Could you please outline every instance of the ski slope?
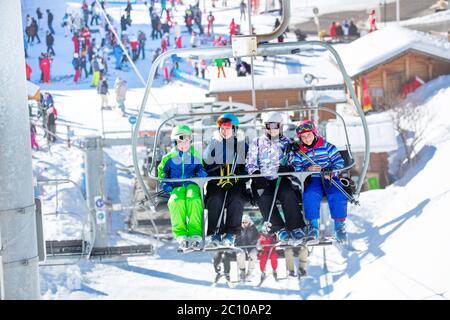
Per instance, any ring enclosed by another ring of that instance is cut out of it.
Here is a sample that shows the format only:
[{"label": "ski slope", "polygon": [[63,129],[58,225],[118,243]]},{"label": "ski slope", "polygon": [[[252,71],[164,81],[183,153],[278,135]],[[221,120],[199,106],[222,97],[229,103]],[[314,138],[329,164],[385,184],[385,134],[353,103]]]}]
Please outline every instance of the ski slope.
[{"label": "ski slope", "polygon": [[[328,274],[324,269],[324,249],[315,248],[309,260],[308,271],[310,276],[300,283],[295,279],[276,281],[269,277],[261,288],[255,288],[260,274],[250,283],[231,289],[223,282],[211,287],[214,276],[210,253],[177,254],[175,242],[164,242],[158,250],[157,256],[130,258],[120,261],[82,261],[66,266],[40,266],[42,299],[242,299],[260,300],[279,299],[448,299],[450,286],[448,274],[450,267],[450,235],[447,231],[450,220],[446,207],[450,201],[450,174],[445,166],[450,156],[450,131],[448,103],[450,99],[450,77],[441,77],[410,95],[406,102],[414,103],[429,111],[429,115],[423,117],[424,125],[428,127],[427,136],[419,147],[417,163],[402,180],[384,190],[365,192],[360,196],[361,207],[349,206],[349,238],[361,252],[342,252],[333,246],[325,249]],[[70,81],[73,69],[70,63],[72,44],[64,35],[59,23],[66,9],[79,7],[78,1],[23,0],[23,13],[33,13],[38,5],[44,10],[50,6],[55,14],[55,50],[57,54],[51,71],[62,79],[41,87],[52,92],[59,113],[58,132],[64,133],[64,124],[70,124],[76,138],[102,132],[102,114],[99,109],[100,99],[88,80],[76,85]],[[53,214],[57,210],[54,194],[50,188],[42,189],[46,215],[44,227],[46,238],[54,240],[79,238],[85,212],[70,185],[59,191],[58,210],[77,211],[81,216]],[[58,142],[49,152],[46,146],[32,154],[35,176],[44,179],[65,177],[80,183],[82,179],[82,152]],[[133,179],[131,147],[118,147],[106,150],[105,160],[107,167],[106,191],[114,203],[131,204]],[[158,81],[152,92],[162,108],[155,108],[156,100],[151,100],[142,128],[153,128],[160,122],[154,114],[160,114],[175,103],[207,101],[206,90],[182,81],[175,81],[167,86]],[[126,233],[128,212],[124,211],[111,215],[110,245],[143,244],[151,242],[147,237]],[[110,80],[119,75],[128,80],[131,89],[127,96],[127,110],[131,115],[142,101],[143,89],[135,74],[113,70]],[[109,131],[130,130],[131,126],[126,118],[113,111],[104,111],[104,127]],[[231,15],[240,18],[237,6],[222,13],[218,7],[216,18],[224,34]],[[132,14],[137,24],[133,30],[146,27],[148,32],[148,15],[141,3]],[[28,48],[34,73],[31,80],[38,80],[37,55],[46,48],[41,44]],[[321,2],[324,10],[338,11],[348,9],[347,4],[356,9],[350,1],[336,0],[327,7]],[[253,21],[262,29],[271,29],[275,17],[259,16]],[[260,71],[271,75],[274,71],[272,64],[258,61]],[[150,66],[149,58],[136,64],[146,78]],[[148,55],[161,42],[148,40]],[[327,70],[319,66],[308,70],[316,75]],[[288,72],[287,67],[277,66],[276,72]],[[310,0],[309,5],[318,5],[319,1]],[[110,13],[118,15],[120,10],[116,9]],[[189,43],[186,34],[184,44]]]}]

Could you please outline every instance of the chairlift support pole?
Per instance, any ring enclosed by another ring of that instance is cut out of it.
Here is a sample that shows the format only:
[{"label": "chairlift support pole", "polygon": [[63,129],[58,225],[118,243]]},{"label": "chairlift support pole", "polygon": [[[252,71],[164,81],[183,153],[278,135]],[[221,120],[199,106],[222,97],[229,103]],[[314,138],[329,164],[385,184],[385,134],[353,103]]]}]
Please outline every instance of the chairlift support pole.
[{"label": "chairlift support pole", "polygon": [[25,66],[21,9],[21,1],[7,0],[2,2],[2,10],[0,10],[0,20],[9,22],[4,24],[0,33],[0,62],[0,88],[0,157],[0,248],[3,247],[2,256],[3,280],[0,279],[4,289],[2,298],[10,300],[36,300],[40,298],[35,209],[33,190],[33,177],[29,118],[28,114],[25,73]]},{"label": "chairlift support pole", "polygon": [[89,210],[97,213],[95,219],[96,239],[95,237],[94,247],[107,247],[108,245],[107,219],[106,212],[100,210],[96,210],[96,197],[100,197],[104,201],[103,179],[104,165],[102,143],[102,138],[98,136],[91,136],[86,138],[82,141],[81,145],[84,152],[84,156],[86,180],[86,199]]}]

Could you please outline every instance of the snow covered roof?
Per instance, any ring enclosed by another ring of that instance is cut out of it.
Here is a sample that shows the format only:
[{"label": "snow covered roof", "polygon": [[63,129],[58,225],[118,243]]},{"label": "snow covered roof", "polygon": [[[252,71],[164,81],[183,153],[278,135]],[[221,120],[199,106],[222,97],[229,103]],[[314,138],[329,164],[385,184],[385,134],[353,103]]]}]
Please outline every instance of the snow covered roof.
[{"label": "snow covered roof", "polygon": [[366,71],[409,50],[414,50],[433,56],[450,61],[450,43],[442,39],[423,32],[415,31],[396,26],[390,26],[368,34],[346,45],[337,46],[336,49],[340,55],[348,74],[353,77]]},{"label": "snow covered roof", "polygon": [[[311,88],[305,82],[303,74],[287,74],[289,75],[275,76],[255,76],[255,90],[272,90],[295,89]],[[224,78],[215,78],[211,79],[209,89],[210,94],[225,92],[249,91],[252,87],[251,76],[246,77]],[[317,88],[320,89],[320,87],[324,88],[343,87],[342,83],[337,83],[327,80],[321,82]]]},{"label": "snow covered roof", "polygon": [[[386,113],[382,113],[365,116],[369,127],[370,147],[370,151],[377,153],[394,151],[398,149],[393,121],[390,115]],[[352,152],[365,152],[365,146],[364,133],[360,118],[356,117],[345,117],[346,124],[351,148]],[[328,121],[326,128],[326,134],[327,140],[337,146],[337,148],[341,150],[346,148],[346,137],[342,122],[336,118]]]}]

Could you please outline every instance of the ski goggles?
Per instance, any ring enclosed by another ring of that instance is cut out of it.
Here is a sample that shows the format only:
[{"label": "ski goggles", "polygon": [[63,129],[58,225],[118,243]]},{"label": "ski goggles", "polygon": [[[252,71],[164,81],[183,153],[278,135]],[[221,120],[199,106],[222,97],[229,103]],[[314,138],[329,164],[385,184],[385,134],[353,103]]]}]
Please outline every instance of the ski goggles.
[{"label": "ski goggles", "polygon": [[276,129],[280,129],[281,127],[281,123],[269,122],[271,123],[266,123],[265,126],[267,130]]},{"label": "ski goggles", "polygon": [[222,123],[220,126],[220,128],[232,128],[232,123],[230,122],[224,122],[226,123]]},{"label": "ski goggles", "polygon": [[232,121],[230,119],[226,118],[220,118],[217,122],[218,127],[221,127],[232,128],[233,124],[232,126]]},{"label": "ski goggles", "polygon": [[187,142],[185,141],[189,142],[193,139],[192,138],[190,135],[180,135],[176,137],[176,140],[182,142]]},{"label": "ski goggles", "polygon": [[315,126],[313,122],[306,122],[301,124],[296,128],[297,135],[299,135],[305,132],[315,131]]}]

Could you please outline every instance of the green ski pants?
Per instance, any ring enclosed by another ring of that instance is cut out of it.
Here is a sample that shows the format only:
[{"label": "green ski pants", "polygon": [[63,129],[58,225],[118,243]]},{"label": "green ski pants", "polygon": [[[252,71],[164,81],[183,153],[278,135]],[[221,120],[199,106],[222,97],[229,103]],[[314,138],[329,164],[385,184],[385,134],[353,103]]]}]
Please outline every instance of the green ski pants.
[{"label": "green ski pants", "polygon": [[202,222],[203,206],[199,186],[192,184],[185,186],[177,187],[172,191],[168,202],[168,206],[171,218],[172,230],[175,236],[175,237],[184,236],[202,236]]}]

